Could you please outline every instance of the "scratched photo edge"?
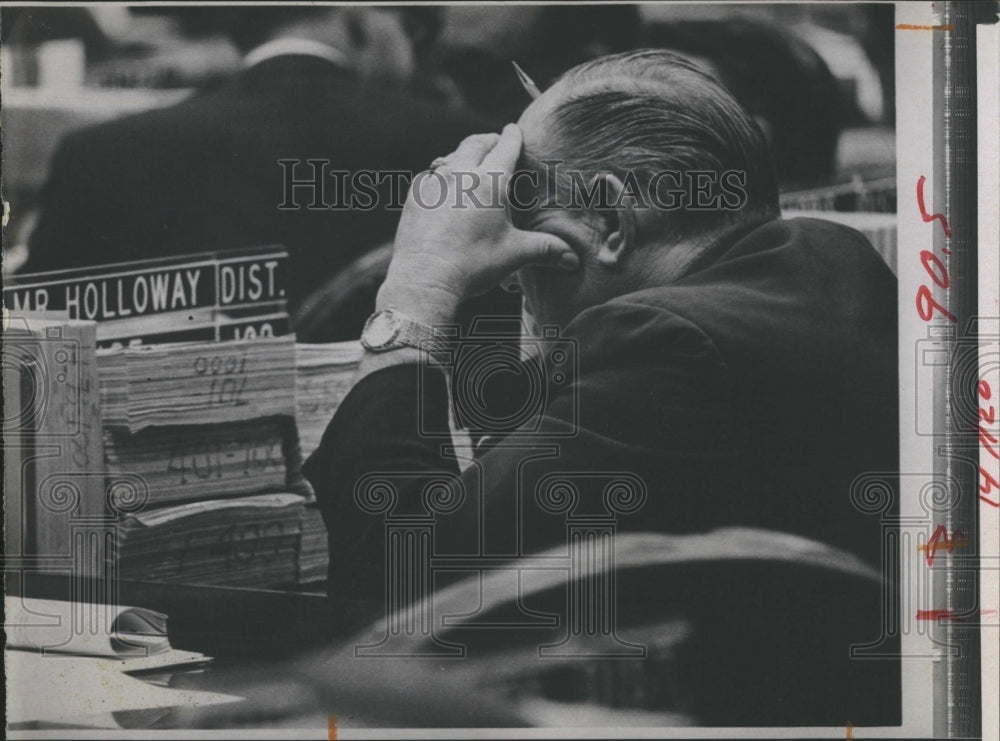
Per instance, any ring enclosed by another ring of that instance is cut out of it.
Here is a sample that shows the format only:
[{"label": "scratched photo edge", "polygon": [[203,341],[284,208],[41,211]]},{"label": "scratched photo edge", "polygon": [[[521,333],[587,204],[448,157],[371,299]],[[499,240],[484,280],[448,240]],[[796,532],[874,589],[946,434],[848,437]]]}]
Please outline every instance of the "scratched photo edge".
[{"label": "scratched photo edge", "polygon": [[[921,462],[935,458],[934,437],[917,433],[915,347],[928,340],[927,322],[920,314],[920,294],[928,297],[923,306],[947,306],[937,302],[943,282],[937,264],[944,266],[941,236],[933,230],[948,228],[942,211],[926,202],[918,202],[917,193],[934,204],[941,204],[941,142],[935,139],[933,122],[942,115],[942,99],[934,74],[935,35],[941,32],[942,19],[922,3],[896,1],[896,170],[898,197],[896,216],[898,235],[900,430],[900,516],[924,517],[927,513],[920,505],[922,481],[902,479],[903,472],[922,471]],[[882,738],[940,735],[940,721],[932,711],[948,699],[941,696],[943,683],[936,662],[939,650],[928,632],[901,635],[904,656],[909,650],[924,658],[902,658],[903,723],[897,727],[717,727],[646,729],[525,729],[473,728],[465,729],[395,728],[356,730],[337,725],[336,716],[330,716],[327,727],[271,730],[110,731],[99,734],[146,738],[181,737],[248,738],[322,736],[345,738],[378,737],[383,734],[408,738],[463,737],[480,733],[494,737],[631,737],[637,735],[676,738],[820,737],[827,735]],[[902,583],[901,606],[926,611],[940,610],[936,605],[922,606],[909,601],[925,589],[917,583],[934,544],[919,542],[923,548],[897,552],[909,580]],[[996,224],[988,225],[993,249],[985,249],[980,239],[980,313],[989,316],[989,284],[984,275],[997,270]],[[992,547],[997,554],[996,530],[989,530],[990,519],[980,520],[981,548]],[[980,573],[983,595],[997,594],[998,572]],[[9,737],[38,738],[59,735],[48,731],[12,731]],[[982,655],[983,698],[988,697],[990,658]],[[997,647],[997,630],[983,632],[982,647]],[[996,186],[990,194],[980,188],[980,203],[997,204]],[[87,737],[98,732],[72,731],[73,737]],[[944,546],[956,535],[945,530]],[[925,251],[935,256],[921,262],[919,255]],[[988,729],[984,701],[983,732]],[[224,3],[267,6],[273,3]],[[1000,392],[1000,378],[993,389]],[[992,42],[998,37],[993,26]]]}]

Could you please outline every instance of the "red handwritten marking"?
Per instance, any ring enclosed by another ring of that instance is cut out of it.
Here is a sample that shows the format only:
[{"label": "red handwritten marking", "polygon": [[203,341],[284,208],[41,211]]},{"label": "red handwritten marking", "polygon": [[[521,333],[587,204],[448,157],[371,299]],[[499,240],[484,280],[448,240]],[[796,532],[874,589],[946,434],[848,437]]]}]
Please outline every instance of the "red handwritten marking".
[{"label": "red handwritten marking", "polygon": [[933,31],[937,30],[944,31],[950,31],[954,30],[954,25],[950,24],[940,25],[926,25],[904,24],[897,24],[894,29],[901,30],[914,30]]},{"label": "red handwritten marking", "polygon": [[334,741],[338,738],[337,727],[337,715],[329,715],[328,718],[328,737],[329,741]]},{"label": "red handwritten marking", "polygon": [[[1000,490],[1000,483],[981,465],[978,473],[983,482],[979,486],[979,498],[982,502],[995,508],[1000,508],[1000,499],[995,501],[985,496],[995,489]],[[1000,459],[1000,447],[998,447],[998,439],[987,431],[981,423],[978,428],[978,435],[981,446],[988,454],[995,458]],[[988,424],[993,424],[995,419],[995,407],[991,405],[985,408],[981,407],[978,411],[979,419],[984,421]],[[977,383],[977,394],[986,401],[992,398],[992,391],[989,383],[984,379]]]},{"label": "red handwritten marking", "polygon": [[[916,616],[916,620],[936,620],[940,619],[961,622],[967,620],[969,616],[963,615],[956,615],[952,610],[942,609],[935,609],[933,610],[918,610]],[[979,616],[986,616],[998,612],[992,609],[984,609],[979,611]]]},{"label": "red handwritten marking", "polygon": [[1000,489],[1000,483],[990,473],[981,466],[979,468],[979,474],[984,480],[984,484],[979,485],[980,494],[979,499],[985,503],[995,508],[1000,508],[1000,501],[993,501],[985,496],[991,492],[994,488]]},{"label": "red handwritten marking", "polygon": [[936,551],[944,548],[948,554],[952,553],[956,547],[963,547],[969,544],[963,531],[959,530],[954,531],[951,538],[948,537],[947,530],[944,525],[938,525],[931,537],[928,540],[927,544],[918,546],[918,550],[922,550],[926,551],[926,562],[928,567],[933,566],[934,559]]},{"label": "red handwritten marking", "polygon": [[[979,428],[979,438],[981,445],[986,451],[986,452],[1000,461],[1000,452],[997,448],[998,441],[997,438],[991,435],[981,426]],[[993,411],[993,406],[989,408]],[[984,412],[980,409],[980,413]]]},{"label": "red handwritten marking", "polygon": [[947,269],[941,260],[930,251],[924,249],[920,254],[920,258],[925,271],[935,284],[944,289],[948,289],[950,284],[950,280]]},{"label": "red handwritten marking", "polygon": [[845,739],[854,739],[853,732],[853,726],[849,721],[846,726],[846,732]]},{"label": "red handwritten marking", "polygon": [[917,182],[917,197],[918,205],[923,221],[928,222],[935,220],[939,220],[942,225],[945,235],[949,237],[951,236],[950,228],[944,215],[940,213],[931,214],[927,212],[924,199],[924,184],[926,180],[925,176],[921,175]]},{"label": "red handwritten marking", "polygon": [[957,322],[957,318],[952,314],[942,305],[934,299],[930,288],[925,285],[921,285],[917,292],[916,301],[916,307],[920,318],[926,322],[931,320],[935,309],[952,322]]},{"label": "red handwritten marking", "polygon": [[[957,318],[944,306],[934,298],[932,288],[925,284],[919,287],[915,299],[917,313],[923,321],[928,322],[934,317],[934,312],[937,311],[951,322],[957,322]],[[936,286],[946,291],[950,284],[950,280],[947,267],[939,257],[929,250],[923,250],[920,254],[921,262],[927,274]],[[951,235],[950,228],[944,215],[939,213],[928,214],[924,199],[924,185],[926,178],[922,174],[917,181],[917,199],[921,216],[924,222],[939,220],[947,237]],[[950,255],[950,250],[943,248],[944,255]]]},{"label": "red handwritten marking", "polygon": [[953,612],[950,610],[938,609],[940,610],[918,610],[916,616],[916,620],[926,620],[949,619],[953,619]]}]

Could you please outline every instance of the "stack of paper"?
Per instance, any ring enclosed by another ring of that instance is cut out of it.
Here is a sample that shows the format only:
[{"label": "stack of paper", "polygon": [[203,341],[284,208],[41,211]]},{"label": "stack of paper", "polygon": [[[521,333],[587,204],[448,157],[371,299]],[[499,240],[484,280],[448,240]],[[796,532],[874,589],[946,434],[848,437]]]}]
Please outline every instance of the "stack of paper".
[{"label": "stack of paper", "polygon": [[136,474],[142,477],[149,489],[149,507],[180,502],[284,490],[290,481],[285,452],[292,424],[289,418],[270,417],[240,422],[148,428],[136,434],[105,428],[105,457],[109,476],[120,474]]},{"label": "stack of paper", "polygon": [[[113,657],[142,657],[171,650],[167,634],[167,616],[155,611],[142,608],[114,605],[97,605],[5,595],[5,624],[8,648],[42,651],[46,653],[70,653],[78,655]],[[84,630],[79,630],[81,619],[89,623]]]},{"label": "stack of paper", "polygon": [[7,648],[34,653],[47,657],[81,656],[107,659],[107,668],[127,672],[146,672],[168,668],[189,667],[210,662],[210,658],[196,652],[178,650],[171,647],[167,632],[167,615],[148,609],[128,606],[43,599],[6,595],[4,599]]},{"label": "stack of paper", "polygon": [[260,587],[294,583],[297,579],[304,497],[290,493],[274,493],[228,499],[218,499],[144,511],[125,516],[118,530],[119,576],[124,579],[200,584]]},{"label": "stack of paper", "polygon": [[[303,497],[292,493],[302,480],[295,422],[295,344],[292,335],[239,341],[177,343],[102,350],[98,357],[104,429],[104,457],[109,480],[125,476],[139,477],[148,491],[142,508],[125,517],[119,526],[118,571],[120,578],[261,587],[296,582]],[[124,496],[135,496],[131,489],[125,486]]]},{"label": "stack of paper", "polygon": [[205,342],[142,346],[101,351],[99,361],[102,377],[102,409],[105,426],[134,433],[151,426],[171,426],[242,421],[267,416],[295,414],[295,347],[291,335],[250,341]]},{"label": "stack of paper", "polygon": [[297,584],[326,580],[329,558],[327,531],[317,504],[313,502],[306,505],[304,509],[301,530],[301,540],[298,558]]},{"label": "stack of paper", "polygon": [[781,194],[779,202],[783,212],[790,211],[855,212],[870,212],[895,214],[897,207],[897,180],[894,174],[887,177],[880,177],[866,180],[860,177],[848,182],[805,190],[790,191]]},{"label": "stack of paper", "polygon": [[318,447],[323,434],[335,411],[350,389],[352,380],[363,352],[358,341],[324,344],[297,344],[295,350],[296,364],[295,379],[296,417],[302,454],[307,457]]},{"label": "stack of paper", "polygon": [[35,652],[12,650],[6,652],[6,670],[9,677],[6,710],[7,732],[20,732],[53,729],[62,737],[68,736],[67,728],[110,729],[130,728],[135,717],[139,718],[138,727],[145,727],[149,717],[158,718],[166,713],[166,708],[198,708],[216,704],[240,701],[240,697],[205,691],[173,689],[149,682],[129,674],[122,666],[123,662],[114,659],[71,656],[42,656]]},{"label": "stack of paper", "polygon": [[[4,317],[3,338],[4,454],[5,476],[4,500],[6,555],[13,558],[32,557],[33,569],[59,571],[76,550],[73,538],[74,526],[106,516],[101,418],[96,353],[96,323],[63,319],[54,314],[15,313]],[[82,559],[79,564],[90,572],[95,562]]]},{"label": "stack of paper", "polygon": [[189,670],[212,661],[201,653],[172,649],[167,637],[167,616],[148,609],[107,604],[35,599],[9,595],[5,596],[6,672],[13,680],[7,683],[6,710],[7,730],[30,730],[44,723],[116,728],[120,711],[199,705],[232,701],[238,698],[201,692],[171,690],[134,678],[141,675]]}]

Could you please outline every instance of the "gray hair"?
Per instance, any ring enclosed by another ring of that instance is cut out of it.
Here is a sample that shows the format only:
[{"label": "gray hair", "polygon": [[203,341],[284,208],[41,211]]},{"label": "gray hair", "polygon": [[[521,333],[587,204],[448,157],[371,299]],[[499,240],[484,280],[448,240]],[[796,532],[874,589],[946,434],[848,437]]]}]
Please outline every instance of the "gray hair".
[{"label": "gray hair", "polygon": [[602,57],[577,66],[562,76],[556,84],[566,90],[549,116],[551,124],[546,143],[547,153],[573,171],[594,176],[601,172],[612,172],[620,179],[632,178],[646,188],[657,173],[667,171],[683,173],[745,173],[742,188],[746,197],[738,207],[671,210],[664,218],[664,227],[675,237],[709,234],[734,225],[754,226],[779,216],[777,183],[767,142],[758,126],[727,90],[704,70],[677,54],[660,50],[640,50]]}]

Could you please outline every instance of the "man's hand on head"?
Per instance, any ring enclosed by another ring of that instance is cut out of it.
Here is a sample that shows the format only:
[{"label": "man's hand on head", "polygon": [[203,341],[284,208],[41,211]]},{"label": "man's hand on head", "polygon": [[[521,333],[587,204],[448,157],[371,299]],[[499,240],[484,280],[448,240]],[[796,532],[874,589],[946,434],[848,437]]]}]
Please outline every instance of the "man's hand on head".
[{"label": "man's hand on head", "polygon": [[509,123],[501,134],[478,134],[469,137],[432,172],[426,172],[415,178],[405,205],[395,239],[393,258],[377,300],[379,310],[391,305],[414,320],[433,325],[453,322],[459,304],[467,298],[487,292],[520,268],[532,264],[573,271],[579,268],[579,258],[566,242],[554,235],[515,229],[506,212],[507,189],[523,144],[519,127]]}]

